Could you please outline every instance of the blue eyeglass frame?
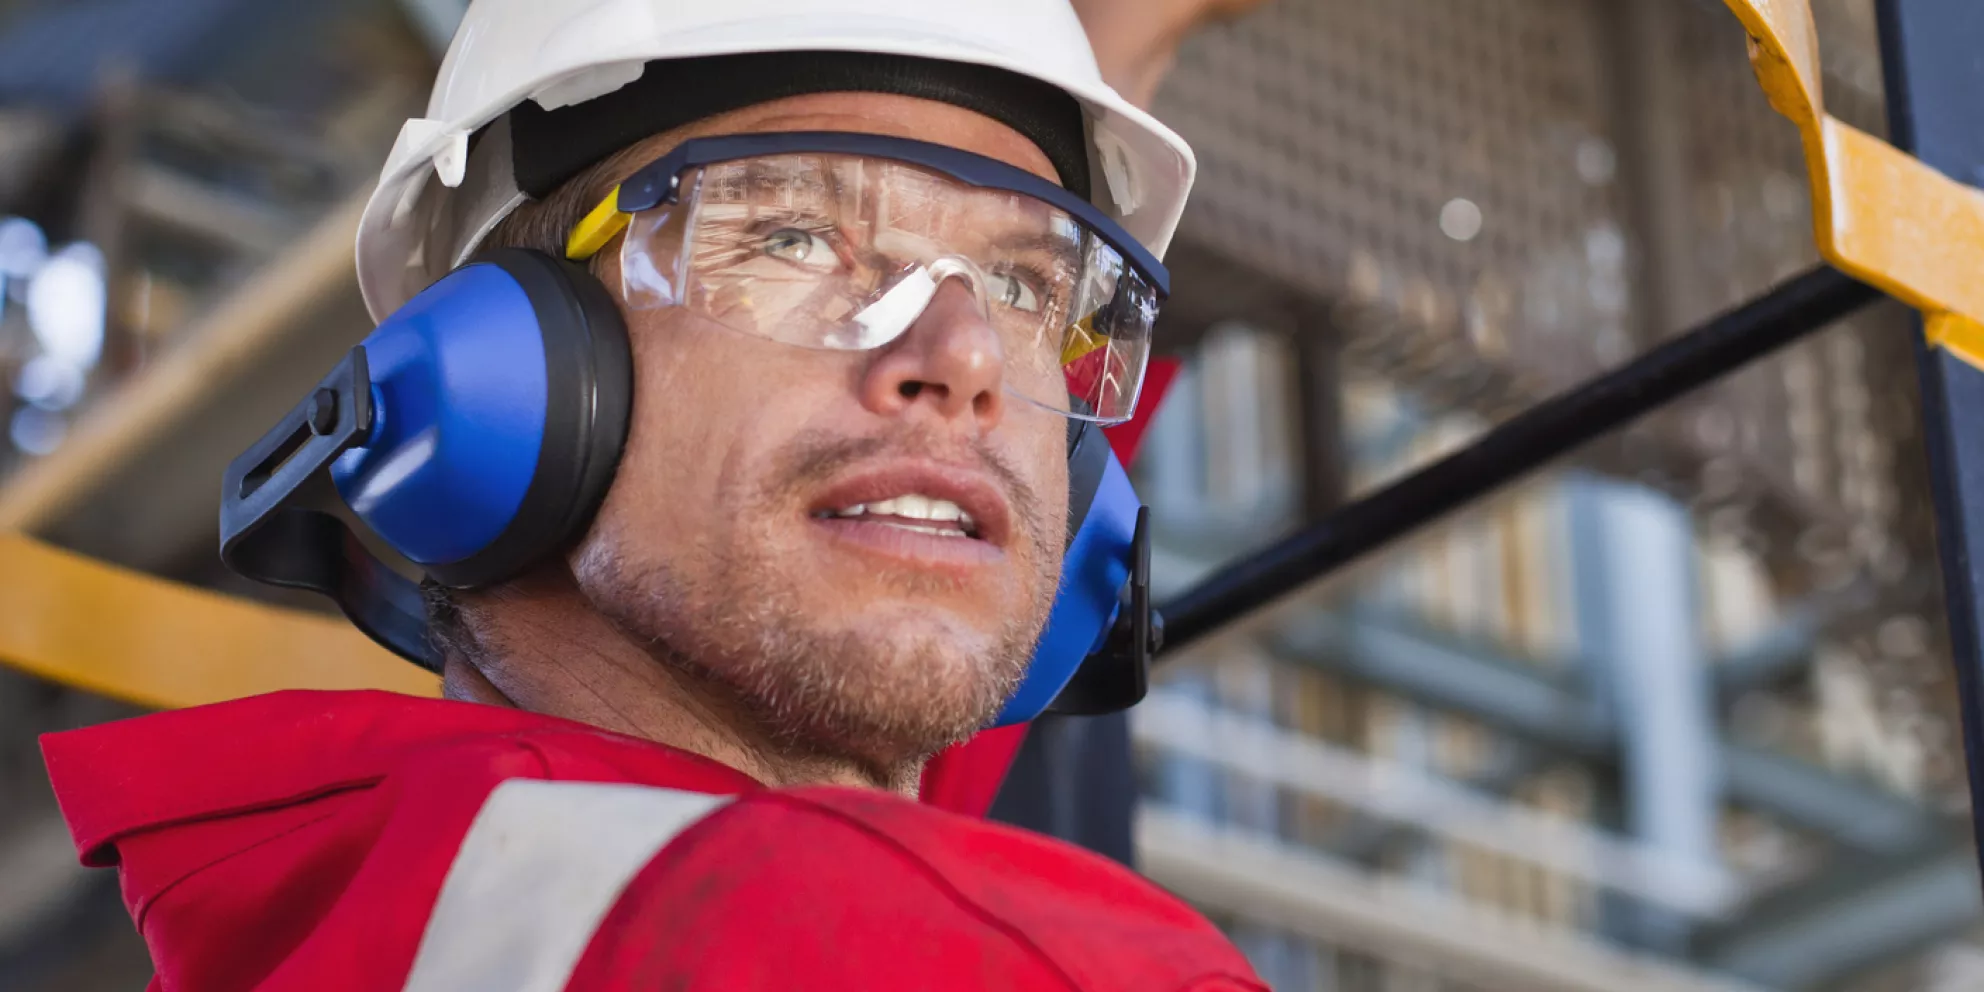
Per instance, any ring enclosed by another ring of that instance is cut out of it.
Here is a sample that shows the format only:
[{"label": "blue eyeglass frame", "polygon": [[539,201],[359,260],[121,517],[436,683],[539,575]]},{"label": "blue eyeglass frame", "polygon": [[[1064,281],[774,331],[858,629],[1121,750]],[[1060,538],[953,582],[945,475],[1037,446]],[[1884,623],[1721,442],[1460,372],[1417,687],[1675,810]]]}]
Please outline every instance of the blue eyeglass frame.
[{"label": "blue eyeglass frame", "polygon": [[775,132],[704,137],[687,140],[660,158],[638,170],[619,185],[615,208],[628,216],[678,200],[681,173],[689,169],[765,155],[792,153],[850,154],[892,160],[933,170],[972,187],[1011,192],[1029,196],[1068,213],[1114,248],[1163,301],[1168,299],[1170,283],[1168,270],[1149,250],[1090,202],[1045,179],[1004,162],[951,147],[907,138],[851,132]]}]

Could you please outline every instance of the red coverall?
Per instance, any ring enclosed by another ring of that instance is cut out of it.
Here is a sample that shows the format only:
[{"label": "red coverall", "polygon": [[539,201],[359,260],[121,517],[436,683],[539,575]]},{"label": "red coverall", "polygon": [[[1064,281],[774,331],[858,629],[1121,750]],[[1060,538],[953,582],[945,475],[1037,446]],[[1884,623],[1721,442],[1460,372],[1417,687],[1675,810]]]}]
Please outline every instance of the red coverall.
[{"label": "red coverall", "polygon": [[734,771],[684,752],[536,713],[383,693],[292,691],[47,736],[43,740],[53,786],[87,864],[119,867],[125,900],[158,968],[153,990],[265,990],[982,989],[1265,990],[1235,948],[1197,914],[1136,874],[1064,843],[875,792],[826,788],[768,791]]}]

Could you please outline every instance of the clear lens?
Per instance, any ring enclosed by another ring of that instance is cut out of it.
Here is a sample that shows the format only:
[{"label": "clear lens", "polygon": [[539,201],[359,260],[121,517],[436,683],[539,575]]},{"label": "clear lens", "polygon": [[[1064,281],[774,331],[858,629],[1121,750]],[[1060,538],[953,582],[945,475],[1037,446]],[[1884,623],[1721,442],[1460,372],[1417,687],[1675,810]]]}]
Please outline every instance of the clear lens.
[{"label": "clear lens", "polygon": [[909,330],[941,287],[954,280],[970,288],[982,318],[998,331],[1006,356],[1005,380],[1010,393],[1069,416],[1108,422],[1127,420],[1134,408],[1157,308],[1157,294],[1108,242],[1063,211],[1022,194],[976,188],[920,167],[851,155],[787,154],[718,164],[683,174],[678,201],[635,216],[621,251],[625,302],[635,310],[680,306],[740,332],[813,349],[866,350],[885,346]]}]

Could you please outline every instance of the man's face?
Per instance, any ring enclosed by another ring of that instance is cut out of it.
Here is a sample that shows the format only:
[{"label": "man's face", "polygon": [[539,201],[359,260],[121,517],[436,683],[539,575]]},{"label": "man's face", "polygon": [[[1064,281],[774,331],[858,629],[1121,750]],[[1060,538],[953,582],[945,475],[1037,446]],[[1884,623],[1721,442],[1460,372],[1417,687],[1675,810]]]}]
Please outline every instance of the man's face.
[{"label": "man's face", "polygon": [[[1067,505],[1066,420],[1006,394],[1004,345],[961,286],[950,282],[903,337],[873,352],[802,349],[727,329],[677,307],[628,314],[636,368],[634,418],[619,474],[591,531],[572,555],[573,572],[588,599],[663,663],[680,665],[724,690],[785,747],[854,759],[882,772],[926,755],[989,721],[1022,673],[1055,597],[1065,539]],[[970,111],[913,98],[865,94],[820,94],[749,108],[672,135],[841,129],[918,138],[996,158],[1052,179],[1046,156],[1015,131]],[[947,519],[953,506],[971,517],[970,533]]]}]

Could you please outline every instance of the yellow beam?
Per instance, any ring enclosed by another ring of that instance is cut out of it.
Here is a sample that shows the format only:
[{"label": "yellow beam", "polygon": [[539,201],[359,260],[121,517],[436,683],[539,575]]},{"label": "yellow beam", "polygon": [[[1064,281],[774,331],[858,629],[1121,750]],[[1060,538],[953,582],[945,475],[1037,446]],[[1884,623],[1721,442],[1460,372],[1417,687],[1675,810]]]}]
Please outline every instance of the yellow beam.
[{"label": "yellow beam", "polygon": [[181,708],[289,688],[353,689],[376,688],[427,696],[438,695],[437,679],[380,648],[342,619],[271,607],[143,575],[60,550],[18,534],[0,533],[0,661],[40,677],[150,708]]},{"label": "yellow beam", "polygon": [[1803,142],[1813,199],[1815,233],[1819,249],[1827,262],[1923,311],[1933,343],[1984,369],[1984,192],[1954,180],[1900,150],[1829,115],[1824,107],[1818,34],[1809,0],[1724,0],[1749,33],[1752,65],[1773,107],[1797,125]]}]

